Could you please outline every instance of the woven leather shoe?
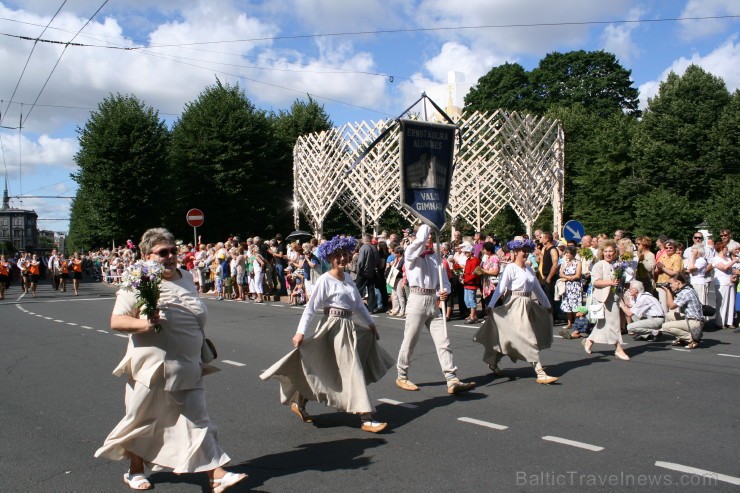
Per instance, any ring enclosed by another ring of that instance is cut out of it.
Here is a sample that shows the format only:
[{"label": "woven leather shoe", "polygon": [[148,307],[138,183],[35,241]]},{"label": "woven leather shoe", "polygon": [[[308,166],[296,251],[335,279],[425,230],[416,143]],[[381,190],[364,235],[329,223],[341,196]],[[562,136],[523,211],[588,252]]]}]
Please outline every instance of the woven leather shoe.
[{"label": "woven leather shoe", "polygon": [[364,421],[361,426],[362,431],[365,431],[373,433],[377,433],[384,430],[387,426],[387,423],[383,422],[371,421]]},{"label": "woven leather shoe", "polygon": [[547,376],[537,378],[536,383],[541,384],[548,385],[553,383],[558,380],[558,377],[554,377],[545,375]]},{"label": "woven leather shoe", "polygon": [[400,379],[400,378],[396,380],[396,386],[404,390],[411,391],[418,391],[419,389],[416,385],[407,379]]},{"label": "woven leather shoe", "polygon": [[474,389],[476,385],[474,382],[462,382],[458,379],[453,379],[448,381],[448,385],[447,390],[449,394],[456,394],[468,391]]},{"label": "woven leather shoe", "polygon": [[295,413],[303,422],[308,423],[312,423],[312,417],[309,415],[304,406],[299,406],[296,402],[292,402],[290,406],[291,411]]}]

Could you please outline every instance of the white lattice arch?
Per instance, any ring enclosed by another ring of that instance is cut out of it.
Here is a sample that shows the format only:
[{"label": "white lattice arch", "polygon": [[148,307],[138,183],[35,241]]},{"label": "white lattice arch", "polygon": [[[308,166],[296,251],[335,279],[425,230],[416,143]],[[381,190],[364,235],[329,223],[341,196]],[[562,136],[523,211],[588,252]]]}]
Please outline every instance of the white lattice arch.
[{"label": "white lattice arch", "polygon": [[[462,218],[482,231],[507,204],[511,206],[531,234],[534,222],[549,202],[554,210],[554,229],[560,231],[562,224],[562,211],[564,184],[564,134],[559,120],[499,110],[494,113],[476,112],[462,116],[457,122],[461,129],[462,145],[457,151],[447,212],[452,220]],[[294,149],[294,221],[297,229],[299,211],[304,213],[316,235],[323,233],[323,221],[335,202],[356,226],[364,231],[369,227],[378,230],[380,217],[391,206],[401,211],[407,219],[412,217],[400,204],[399,147],[397,133],[392,131],[383,139],[351,170],[351,165],[365,148],[393,121],[349,123],[327,131],[300,136]]]}]

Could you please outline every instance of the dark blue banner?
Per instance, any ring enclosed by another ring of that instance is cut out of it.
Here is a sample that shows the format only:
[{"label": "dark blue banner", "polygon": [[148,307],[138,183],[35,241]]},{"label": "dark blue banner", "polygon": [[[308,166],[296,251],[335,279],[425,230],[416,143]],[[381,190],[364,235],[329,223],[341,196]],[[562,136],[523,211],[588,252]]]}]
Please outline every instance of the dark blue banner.
[{"label": "dark blue banner", "polygon": [[453,163],[455,133],[458,127],[452,125],[407,120],[401,120],[400,147],[401,187],[401,203],[419,219],[437,229],[442,229],[446,223],[445,211],[448,203]]}]

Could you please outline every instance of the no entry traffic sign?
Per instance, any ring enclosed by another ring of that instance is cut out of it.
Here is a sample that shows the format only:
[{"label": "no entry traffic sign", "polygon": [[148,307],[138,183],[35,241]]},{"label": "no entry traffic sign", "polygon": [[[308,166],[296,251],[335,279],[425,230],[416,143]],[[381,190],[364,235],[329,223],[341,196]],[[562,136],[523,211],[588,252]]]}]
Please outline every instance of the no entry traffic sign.
[{"label": "no entry traffic sign", "polygon": [[204,214],[200,209],[194,208],[187,212],[186,217],[187,223],[192,227],[196,228],[201,226],[204,222]]}]

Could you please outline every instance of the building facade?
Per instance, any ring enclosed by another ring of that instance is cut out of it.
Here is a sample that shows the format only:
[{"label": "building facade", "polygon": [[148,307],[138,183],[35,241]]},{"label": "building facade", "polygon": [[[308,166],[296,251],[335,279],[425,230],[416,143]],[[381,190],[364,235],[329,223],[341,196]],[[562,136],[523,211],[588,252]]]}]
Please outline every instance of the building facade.
[{"label": "building facade", "polygon": [[2,208],[0,208],[0,251],[35,251],[39,246],[39,236],[37,226],[38,214],[32,210],[18,209],[10,207],[10,201],[7,187],[7,183],[4,191]]}]

